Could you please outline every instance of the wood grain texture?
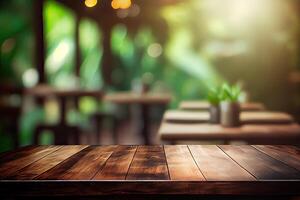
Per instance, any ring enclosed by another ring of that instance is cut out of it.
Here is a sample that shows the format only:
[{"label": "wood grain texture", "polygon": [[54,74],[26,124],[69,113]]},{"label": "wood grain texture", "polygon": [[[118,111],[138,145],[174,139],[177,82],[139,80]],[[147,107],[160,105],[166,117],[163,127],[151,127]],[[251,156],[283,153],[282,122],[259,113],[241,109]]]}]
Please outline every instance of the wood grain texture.
[{"label": "wood grain texture", "polygon": [[214,145],[189,145],[190,150],[194,158],[203,174],[207,180],[212,181],[252,181],[256,179],[245,170],[242,168],[229,157],[220,149]]},{"label": "wood grain texture", "polygon": [[72,156],[56,166],[50,170],[44,173],[37,177],[37,179],[58,180],[88,180],[92,178],[102,167],[106,161],[113,152],[116,146],[89,146],[78,153]]},{"label": "wood grain texture", "polygon": [[300,149],[294,146],[287,146],[281,145],[277,146],[267,145],[255,145],[254,147],[272,157],[283,162],[284,163],[300,171]]},{"label": "wood grain texture", "polygon": [[37,152],[44,148],[45,147],[39,146],[27,146],[18,149],[14,151],[10,151],[1,153],[0,156],[0,165],[2,165],[4,163],[11,162],[9,161],[16,160],[23,157]]},{"label": "wood grain texture", "polygon": [[128,180],[168,180],[169,176],[165,157],[165,154],[162,146],[139,146],[131,164],[126,178]]},{"label": "wood grain texture", "polygon": [[257,178],[257,179],[262,180],[300,180],[300,174],[298,171],[279,161],[274,159],[251,146],[244,145],[238,146],[225,145],[221,145],[220,148],[241,166]]},{"label": "wood grain texture", "polygon": [[16,172],[17,171],[41,159],[51,153],[63,147],[61,146],[39,146],[35,148],[28,151],[23,152],[19,152],[19,155],[16,155],[16,158],[1,164],[0,169],[0,179],[2,179],[10,176]]},{"label": "wood grain texture", "polygon": [[87,147],[88,146],[82,145],[67,145],[69,146],[64,146],[56,151],[55,151],[39,160],[16,172],[10,175],[7,179],[20,180],[29,180],[33,179],[43,173],[52,168],[66,159],[78,152]]},{"label": "wood grain texture", "polygon": [[125,180],[130,165],[136,152],[137,148],[136,146],[119,146],[110,157],[107,161],[105,165],[102,170],[97,173],[93,178],[93,179],[98,180]]},{"label": "wood grain texture", "polygon": [[205,180],[201,172],[198,168],[187,146],[185,145],[178,145],[174,146],[170,145],[165,145],[164,147],[165,151],[168,168],[171,180],[196,180],[201,181]]},{"label": "wood grain texture", "polygon": [[[67,196],[71,197],[78,196],[124,195],[151,195],[155,194],[176,195],[270,195],[286,195],[291,196],[300,195],[300,183],[299,172],[296,168],[300,153],[296,147],[286,146],[231,146],[200,145],[182,146],[172,146],[168,145],[164,147],[160,146],[106,146],[79,146],[77,150],[72,156],[69,150],[72,146],[60,147],[52,152],[45,153],[45,147],[28,148],[11,153],[5,153],[8,158],[2,154],[1,160],[8,160],[0,165],[0,169],[11,163],[30,160],[30,164],[13,173],[15,180],[7,180],[4,176],[0,180],[0,197],[49,196]],[[32,180],[22,180],[24,174],[30,176],[30,169],[32,169],[32,177],[41,172],[46,171]],[[195,180],[194,176],[198,173],[195,167],[198,163],[197,170],[205,175],[206,179]],[[19,155],[16,159],[12,159],[12,154]],[[124,181],[124,174],[128,169],[128,173]],[[20,157],[22,151],[25,157]],[[258,179],[253,179],[252,174]],[[11,169],[7,170],[16,171]]]}]

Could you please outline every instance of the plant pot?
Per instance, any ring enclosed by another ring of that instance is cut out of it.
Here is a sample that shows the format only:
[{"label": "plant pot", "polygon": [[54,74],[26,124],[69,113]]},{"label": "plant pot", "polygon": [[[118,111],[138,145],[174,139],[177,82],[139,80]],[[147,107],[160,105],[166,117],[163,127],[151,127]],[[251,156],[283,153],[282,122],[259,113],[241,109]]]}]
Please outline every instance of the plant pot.
[{"label": "plant pot", "polygon": [[225,127],[235,127],[240,125],[240,119],[239,121],[240,111],[240,106],[238,102],[229,102],[225,101],[227,102],[221,102],[221,118],[220,116],[221,125]]},{"label": "plant pot", "polygon": [[219,105],[211,104],[210,107],[210,123],[215,124],[221,123],[220,122],[220,107]]}]

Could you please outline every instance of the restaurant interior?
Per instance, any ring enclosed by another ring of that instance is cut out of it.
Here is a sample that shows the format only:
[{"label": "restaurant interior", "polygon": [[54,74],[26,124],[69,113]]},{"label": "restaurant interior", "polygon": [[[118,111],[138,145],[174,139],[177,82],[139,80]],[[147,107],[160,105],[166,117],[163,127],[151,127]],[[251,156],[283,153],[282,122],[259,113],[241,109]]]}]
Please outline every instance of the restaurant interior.
[{"label": "restaurant interior", "polygon": [[[76,0],[56,0],[34,1],[13,0],[0,2],[1,27],[0,36],[1,49],[0,64],[1,99],[0,152],[32,144],[76,144],[162,144],[169,141],[162,141],[158,131],[166,110],[180,110],[179,105],[185,101],[208,101],[207,96],[212,88],[222,87],[224,83],[240,86],[240,102],[257,102],[264,106],[264,110],[288,113],[296,123],[300,121],[300,74],[299,61],[300,3],[296,0],[280,1],[262,0],[243,1],[235,0],[162,0],[158,1],[122,0],[118,1]],[[143,134],[143,127],[149,132],[146,139]],[[154,96],[152,100],[147,100],[147,93]],[[192,140],[187,142],[202,142]],[[54,133],[62,131],[60,135]]]},{"label": "restaurant interior", "polygon": [[[30,145],[150,145],[287,145],[300,146],[300,1],[295,0],[100,0],[12,0],[0,2],[0,158],[8,152]],[[300,168],[298,157],[298,173]]]}]

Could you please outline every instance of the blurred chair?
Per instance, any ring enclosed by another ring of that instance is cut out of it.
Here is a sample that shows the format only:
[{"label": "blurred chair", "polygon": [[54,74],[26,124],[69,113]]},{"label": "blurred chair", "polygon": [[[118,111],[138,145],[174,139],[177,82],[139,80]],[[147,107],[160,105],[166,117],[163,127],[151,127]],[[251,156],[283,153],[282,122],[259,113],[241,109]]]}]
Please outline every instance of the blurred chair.
[{"label": "blurred chair", "polygon": [[50,131],[54,136],[54,144],[58,145],[67,144],[80,144],[80,130],[79,126],[71,125],[67,124],[66,118],[67,112],[67,101],[73,101],[73,96],[76,96],[75,92],[67,90],[68,91],[63,91],[57,90],[48,85],[38,85],[38,86],[31,88],[25,90],[25,93],[33,97],[39,106],[43,106],[47,99],[52,98],[56,98],[59,105],[60,115],[60,121],[56,124],[47,124],[43,122],[36,125],[33,137],[33,143],[36,145],[40,144],[40,139],[42,134],[46,131]]},{"label": "blurred chair", "polygon": [[95,124],[95,128],[96,134],[95,132],[97,143],[97,145],[100,141],[101,135],[103,128],[103,123],[108,122],[111,124],[111,128],[113,143],[116,144],[118,143],[118,137],[117,132],[118,124],[118,120],[116,116],[114,114],[105,112],[98,112],[92,115],[91,116],[91,121]]},{"label": "blurred chair", "polygon": [[4,125],[4,132],[10,134],[12,140],[13,148],[18,148],[20,143],[19,138],[19,120],[22,113],[22,102],[23,94],[22,96],[23,91],[22,88],[17,87],[10,85],[1,85],[0,88],[1,93],[0,94],[0,120],[3,125]]},{"label": "blurred chair", "polygon": [[65,144],[80,144],[80,128],[77,126],[68,125],[66,126],[60,124],[54,125],[38,124],[34,132],[34,144],[36,145],[40,144],[40,139],[43,132],[48,131],[52,132],[54,135],[54,144],[58,145]]}]

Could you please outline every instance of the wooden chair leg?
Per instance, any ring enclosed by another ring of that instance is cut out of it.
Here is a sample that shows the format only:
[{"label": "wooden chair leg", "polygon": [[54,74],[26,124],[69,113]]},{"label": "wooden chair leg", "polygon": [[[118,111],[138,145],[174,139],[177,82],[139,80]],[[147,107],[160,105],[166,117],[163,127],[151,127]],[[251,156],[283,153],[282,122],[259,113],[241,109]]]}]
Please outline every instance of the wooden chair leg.
[{"label": "wooden chair leg", "polygon": [[34,145],[38,145],[39,143],[39,139],[41,132],[42,131],[40,126],[37,126],[34,131],[34,135],[33,136],[34,140],[33,143]]},{"label": "wooden chair leg", "polygon": [[78,127],[74,127],[73,137],[74,141],[74,144],[79,145],[80,143],[80,131]]},{"label": "wooden chair leg", "polygon": [[100,142],[101,132],[103,119],[102,116],[96,116],[95,119],[96,135],[96,144],[99,144]]},{"label": "wooden chair leg", "polygon": [[17,122],[16,123],[10,126],[9,129],[13,144],[13,148],[16,149],[19,147],[19,127],[18,120],[14,119],[13,121]]},{"label": "wooden chair leg", "polygon": [[13,129],[15,130],[12,132],[13,144],[13,148],[16,149],[20,146],[19,141],[19,131],[18,133],[19,130],[17,126]]},{"label": "wooden chair leg", "polygon": [[113,140],[114,144],[118,144],[118,119],[117,119],[113,117],[112,118],[112,132]]}]

